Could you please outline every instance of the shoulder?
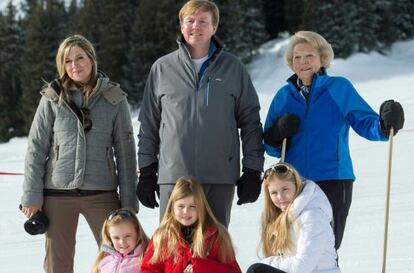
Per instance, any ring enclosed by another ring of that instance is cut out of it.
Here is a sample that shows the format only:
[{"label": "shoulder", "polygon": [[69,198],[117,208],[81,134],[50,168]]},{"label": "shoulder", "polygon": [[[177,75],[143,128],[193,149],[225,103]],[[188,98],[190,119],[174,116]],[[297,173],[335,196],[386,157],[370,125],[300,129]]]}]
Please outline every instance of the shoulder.
[{"label": "shoulder", "polygon": [[107,88],[104,90],[103,90],[102,94],[105,99],[113,105],[116,105],[127,98],[127,94],[123,91],[118,83],[113,82],[109,82]]},{"label": "shoulder", "polygon": [[171,65],[171,64],[176,62],[177,59],[179,54],[179,50],[175,50],[159,58],[154,62],[152,66],[152,70],[158,67],[161,67],[167,65]]},{"label": "shoulder", "polygon": [[340,76],[327,76],[327,75],[321,77],[321,81],[330,86],[336,86],[334,87],[342,86],[340,87],[352,86],[352,85],[351,81],[344,77]]},{"label": "shoulder", "polygon": [[58,102],[59,100],[59,95],[56,91],[51,85],[51,83],[46,84],[48,85],[43,86],[43,87],[40,92],[41,95],[46,99],[53,102]]}]

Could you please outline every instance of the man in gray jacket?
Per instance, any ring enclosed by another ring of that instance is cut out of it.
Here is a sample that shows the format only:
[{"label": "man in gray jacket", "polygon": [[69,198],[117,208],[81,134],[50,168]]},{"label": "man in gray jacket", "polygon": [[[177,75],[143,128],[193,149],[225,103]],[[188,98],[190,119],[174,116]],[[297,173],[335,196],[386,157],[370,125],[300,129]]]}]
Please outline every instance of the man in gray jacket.
[{"label": "man in gray jacket", "polygon": [[[217,219],[227,227],[230,220],[230,214],[236,183],[237,185],[238,205],[256,201],[260,193],[261,183],[261,175],[264,159],[262,143],[262,127],[259,114],[260,107],[256,92],[246,70],[237,58],[223,50],[223,46],[214,35],[219,24],[219,10],[213,2],[204,0],[190,0],[181,9],[179,15],[182,36],[178,38],[179,49],[158,59],[152,66],[147,82],[139,118],[141,125],[139,133],[138,156],[140,175],[137,190],[137,197],[143,205],[150,208],[159,207],[155,196],[156,192],[160,199],[160,218],[162,219],[167,202],[175,182],[180,176],[193,176],[202,183],[209,203]],[[243,160],[243,174],[240,178],[240,138],[242,143]]]}]

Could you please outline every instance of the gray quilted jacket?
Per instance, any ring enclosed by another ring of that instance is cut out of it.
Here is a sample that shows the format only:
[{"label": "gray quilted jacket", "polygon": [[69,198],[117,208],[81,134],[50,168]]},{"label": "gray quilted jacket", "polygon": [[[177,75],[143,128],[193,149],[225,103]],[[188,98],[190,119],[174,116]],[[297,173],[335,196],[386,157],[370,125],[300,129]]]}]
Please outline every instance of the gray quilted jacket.
[{"label": "gray quilted jacket", "polygon": [[122,206],[138,210],[138,201],[135,194],[136,182],[136,152],[129,109],[125,93],[121,89],[119,85],[109,81],[107,77],[101,75],[89,101],[90,116],[92,121],[92,127],[90,131],[85,133],[79,120],[76,115],[65,102],[59,102],[58,94],[49,85],[41,91],[42,97],[33,120],[28,138],[28,148],[25,161],[25,174],[23,188],[22,205],[43,205],[43,189],[73,189],[96,190],[118,190]]}]

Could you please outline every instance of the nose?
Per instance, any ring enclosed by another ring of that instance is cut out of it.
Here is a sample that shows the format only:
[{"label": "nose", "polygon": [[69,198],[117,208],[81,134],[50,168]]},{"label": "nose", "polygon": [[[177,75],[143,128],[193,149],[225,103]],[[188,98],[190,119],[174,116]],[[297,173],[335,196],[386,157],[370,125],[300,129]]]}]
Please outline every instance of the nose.
[{"label": "nose", "polygon": [[302,64],[308,63],[308,58],[305,56],[301,56],[301,60],[300,58]]}]

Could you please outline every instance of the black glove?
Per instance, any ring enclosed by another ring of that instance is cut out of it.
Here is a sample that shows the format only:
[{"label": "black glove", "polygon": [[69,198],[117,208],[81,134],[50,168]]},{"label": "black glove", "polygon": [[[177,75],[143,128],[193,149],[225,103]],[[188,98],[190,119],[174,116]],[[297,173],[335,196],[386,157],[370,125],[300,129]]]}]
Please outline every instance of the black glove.
[{"label": "black glove", "polygon": [[261,181],[261,172],[259,171],[247,168],[243,168],[243,174],[237,182],[237,192],[238,198],[237,204],[240,205],[247,203],[251,203],[256,201],[260,195],[262,179]]},{"label": "black glove", "polygon": [[160,207],[156,200],[155,193],[157,193],[159,199],[160,192],[159,194],[159,186],[157,183],[157,172],[158,166],[157,162],[150,165],[140,169],[139,181],[137,187],[136,194],[139,200],[145,207],[151,208]]},{"label": "black glove", "polygon": [[383,133],[385,136],[389,136],[389,132],[391,127],[395,128],[394,129],[394,135],[396,135],[399,130],[403,128],[404,122],[404,112],[402,107],[400,103],[393,100],[387,100],[382,103],[380,107],[380,119],[381,129]]},{"label": "black glove", "polygon": [[269,145],[277,147],[281,146],[284,138],[289,138],[295,134],[299,128],[300,120],[297,116],[292,114],[286,113],[278,119],[276,121],[273,125],[264,132],[264,142]]}]

